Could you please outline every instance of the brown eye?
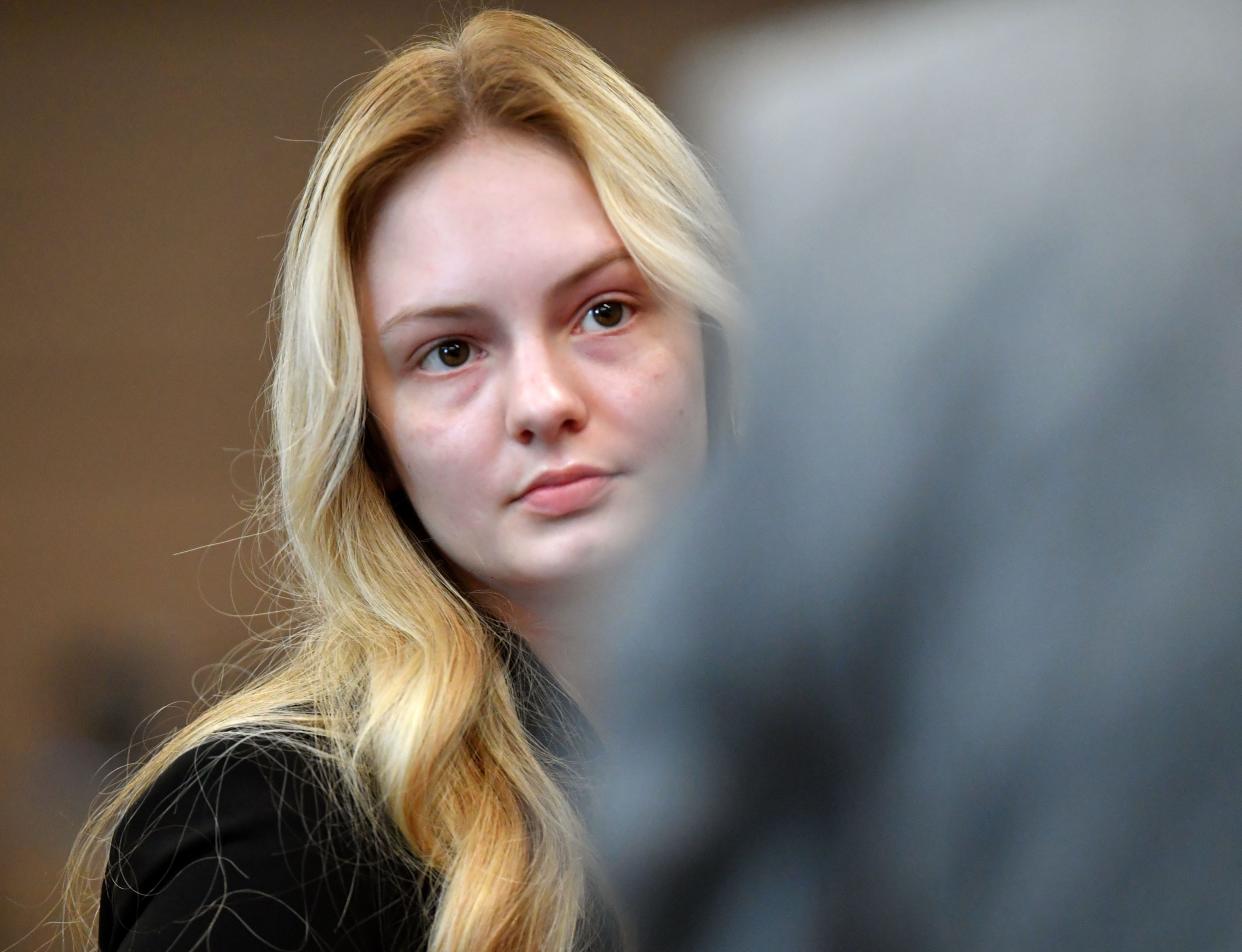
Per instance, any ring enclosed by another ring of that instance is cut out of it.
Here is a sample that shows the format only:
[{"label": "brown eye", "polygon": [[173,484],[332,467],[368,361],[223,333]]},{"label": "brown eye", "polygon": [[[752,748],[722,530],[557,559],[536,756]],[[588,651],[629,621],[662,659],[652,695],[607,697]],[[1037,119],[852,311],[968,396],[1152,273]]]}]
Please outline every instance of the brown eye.
[{"label": "brown eye", "polygon": [[472,353],[472,347],[468,342],[458,339],[443,340],[433,347],[422,359],[419,363],[419,368],[425,371],[433,373],[442,372],[460,367],[468,362]]},{"label": "brown eye", "polygon": [[588,331],[613,329],[621,325],[632,313],[631,306],[620,301],[611,300],[598,303],[588,308],[582,320],[582,329]]}]

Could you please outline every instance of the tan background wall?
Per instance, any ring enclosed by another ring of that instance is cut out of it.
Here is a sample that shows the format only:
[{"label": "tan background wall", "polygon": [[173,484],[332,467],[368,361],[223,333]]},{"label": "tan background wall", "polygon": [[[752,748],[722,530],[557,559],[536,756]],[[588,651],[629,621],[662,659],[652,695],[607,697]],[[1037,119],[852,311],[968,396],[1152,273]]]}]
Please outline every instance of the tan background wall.
[{"label": "tan background wall", "polygon": [[[230,614],[253,610],[256,595],[233,566],[238,547],[230,542],[253,484],[256,401],[265,373],[265,321],[283,230],[324,121],[353,77],[380,64],[379,47],[392,47],[439,18],[439,4],[317,1],[269,4],[132,4],[6,3],[0,10],[0,105],[5,139],[0,159],[4,249],[0,265],[0,396],[4,408],[0,452],[0,565],[5,607],[0,689],[0,947],[37,948],[52,932],[27,933],[46,913],[69,843],[99,782],[101,764],[125,745],[141,719],[160,706],[190,699],[192,675],[246,636],[245,623]],[[516,3],[557,20],[590,40],[660,102],[670,56],[694,37],[782,5],[759,0],[604,3]]]}]

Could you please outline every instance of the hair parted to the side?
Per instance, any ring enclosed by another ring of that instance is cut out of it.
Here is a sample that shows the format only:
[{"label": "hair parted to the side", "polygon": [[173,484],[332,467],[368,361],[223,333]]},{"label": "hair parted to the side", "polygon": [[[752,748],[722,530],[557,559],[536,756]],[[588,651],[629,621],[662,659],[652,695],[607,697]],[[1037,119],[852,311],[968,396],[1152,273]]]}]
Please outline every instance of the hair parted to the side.
[{"label": "hair parted to the side", "polygon": [[[656,290],[693,306],[701,317],[711,373],[722,374],[728,359],[712,361],[738,305],[728,274],[732,243],[727,213],[691,150],[661,112],[589,47],[561,28],[529,14],[487,10],[446,36],[418,41],[393,56],[344,104],[319,151],[289,232],[275,311],[280,339],[269,389],[272,469],[261,509],[284,550],[279,589],[296,604],[296,619],[277,656],[248,684],[215,701],[139,768],[90,820],[71,861],[67,919],[82,947],[91,946],[101,863],[119,819],[174,759],[214,735],[271,733],[315,739],[305,749],[321,759],[332,789],[355,813],[362,837],[396,834],[393,855],[432,872],[440,882],[430,948],[438,952],[544,952],[571,949],[585,909],[586,856],[579,817],[526,735],[492,623],[446,578],[393,508],[364,450],[367,413],[354,276],[376,211],[397,176],[457,138],[488,126],[522,130],[557,141],[581,160],[620,239]],[[716,425],[732,411],[715,406]]]}]

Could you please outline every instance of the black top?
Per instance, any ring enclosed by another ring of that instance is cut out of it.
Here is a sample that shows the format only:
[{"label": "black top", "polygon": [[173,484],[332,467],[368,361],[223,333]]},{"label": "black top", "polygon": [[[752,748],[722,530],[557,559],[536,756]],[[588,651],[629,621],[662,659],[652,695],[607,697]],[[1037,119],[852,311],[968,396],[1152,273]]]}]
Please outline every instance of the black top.
[{"label": "black top", "polygon": [[[434,876],[421,877],[385,853],[372,838],[360,836],[345,807],[328,794],[323,769],[312,755],[285,739],[238,739],[224,735],[179,756],[125,816],[114,835],[102,892],[99,924],[100,952],[282,952],[286,950],[331,950],[343,952],[426,948],[436,884]],[[516,666],[515,684],[527,729],[566,785],[579,775],[594,736],[577,708],[530,655],[531,664]],[[590,948],[616,948],[615,923],[594,904]],[[569,790],[577,801],[582,791]]]},{"label": "black top", "polygon": [[428,889],[354,830],[342,808],[332,803],[309,755],[280,740],[236,741],[221,737],[180,756],[125,817],[113,840],[101,901],[100,952],[239,952],[243,951],[416,949],[425,947],[427,922],[419,910]]}]

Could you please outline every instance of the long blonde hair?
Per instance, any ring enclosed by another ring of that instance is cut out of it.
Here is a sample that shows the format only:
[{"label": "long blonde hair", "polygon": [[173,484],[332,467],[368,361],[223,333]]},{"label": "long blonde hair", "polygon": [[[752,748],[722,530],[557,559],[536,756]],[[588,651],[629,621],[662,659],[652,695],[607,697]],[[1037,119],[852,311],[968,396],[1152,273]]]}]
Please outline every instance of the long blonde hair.
[{"label": "long blonde hair", "polygon": [[583,162],[609,219],[654,288],[697,307],[710,355],[737,305],[727,276],[731,242],[726,212],[690,148],[659,110],[583,42],[542,18],[488,10],[448,35],[416,42],[392,57],[345,104],[320,148],[290,229],[275,309],[280,341],[269,388],[273,466],[261,507],[282,547],[277,583],[296,611],[278,652],[244,687],[220,697],[146,761],[90,820],[71,862],[69,920],[89,945],[103,854],[119,820],[175,758],[221,732],[257,733],[287,730],[316,738],[307,748],[325,760],[338,798],[354,807],[362,835],[397,834],[391,851],[434,872],[440,881],[429,947],[438,952],[570,950],[583,920],[587,877],[579,816],[524,729],[510,678],[490,621],[446,578],[391,505],[365,450],[367,414],[354,276],[374,214],[397,175],[470,130],[495,125],[558,140]]}]

